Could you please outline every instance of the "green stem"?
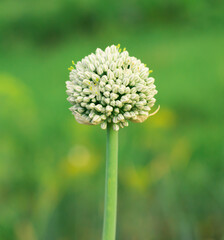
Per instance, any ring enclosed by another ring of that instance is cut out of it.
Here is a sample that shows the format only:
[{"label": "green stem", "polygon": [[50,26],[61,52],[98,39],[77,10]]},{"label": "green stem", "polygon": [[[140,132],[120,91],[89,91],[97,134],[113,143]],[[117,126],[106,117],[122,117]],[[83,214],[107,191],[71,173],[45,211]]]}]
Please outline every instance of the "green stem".
[{"label": "green stem", "polygon": [[115,240],[116,232],[116,226],[117,204],[117,194],[118,162],[118,131],[114,131],[113,128],[112,124],[109,124],[107,128],[107,143],[106,166],[106,173],[105,192],[104,215],[103,236],[102,240]]}]

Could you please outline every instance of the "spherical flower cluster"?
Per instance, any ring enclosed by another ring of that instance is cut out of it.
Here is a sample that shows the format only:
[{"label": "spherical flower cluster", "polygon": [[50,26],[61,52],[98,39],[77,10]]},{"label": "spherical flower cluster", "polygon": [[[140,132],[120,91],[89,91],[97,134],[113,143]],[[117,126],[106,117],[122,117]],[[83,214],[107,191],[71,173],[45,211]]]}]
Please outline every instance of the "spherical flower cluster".
[{"label": "spherical flower cluster", "polygon": [[112,123],[114,130],[118,131],[120,127],[128,126],[128,120],[135,122],[144,122],[148,117],[156,113],[158,109],[153,114],[149,114],[151,107],[155,104],[155,100],[154,96],[157,92],[154,82],[154,78],[148,76],[152,72],[141,61],[134,57],[129,56],[129,54],[124,48],[122,52],[119,46],[111,45],[113,46],[107,47],[104,51],[98,48],[95,54],[93,53],[76,63],[72,62],[75,67],[70,67],[70,81],[66,82],[67,87],[68,101],[73,105],[70,109],[79,123],[91,125],[101,124],[101,129],[106,129],[108,123]]}]

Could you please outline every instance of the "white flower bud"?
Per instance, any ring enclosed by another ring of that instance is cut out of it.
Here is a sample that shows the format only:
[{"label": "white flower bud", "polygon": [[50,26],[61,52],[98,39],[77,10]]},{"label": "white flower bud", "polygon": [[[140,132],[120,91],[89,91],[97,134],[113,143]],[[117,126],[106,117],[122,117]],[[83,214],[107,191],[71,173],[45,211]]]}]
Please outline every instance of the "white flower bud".
[{"label": "white flower bud", "polygon": [[78,96],[76,99],[77,104],[78,103],[81,103],[83,99],[83,97],[82,96]]},{"label": "white flower bud", "polygon": [[120,112],[119,109],[120,108],[116,108],[115,107],[114,112],[118,114]]},{"label": "white flower bud", "polygon": [[83,113],[85,111],[84,108],[80,107],[77,109],[79,113]]},{"label": "white flower bud", "polygon": [[69,95],[73,94],[73,90],[70,89],[65,92]]},{"label": "white flower bud", "polygon": [[140,92],[143,88],[144,86],[141,84],[136,84],[136,90]]},{"label": "white flower bud", "polygon": [[123,124],[123,126],[127,126],[126,127],[130,124],[126,121],[124,121]]},{"label": "white flower bud", "polygon": [[112,55],[110,54],[108,54],[107,57],[108,62],[111,62],[112,60]]},{"label": "white flower bud", "polygon": [[111,92],[110,97],[113,101],[114,100],[118,98],[120,96],[118,94],[112,93]]},{"label": "white flower bud", "polygon": [[83,107],[86,107],[87,103],[85,102],[81,102],[80,106],[81,104],[81,107],[85,108]]},{"label": "white flower bud", "polygon": [[106,107],[106,112],[112,112],[113,111],[113,107],[112,107],[108,105]]},{"label": "white flower bud", "polygon": [[99,112],[101,112],[103,108],[104,107],[100,104],[97,104],[95,107],[95,109]]},{"label": "white flower bud", "polygon": [[133,94],[137,92],[137,90],[134,86],[132,89],[131,87],[131,93],[133,93]]},{"label": "white flower bud", "polygon": [[74,88],[77,92],[81,92],[82,91],[82,87],[77,85],[75,86],[74,87]]},{"label": "white flower bud", "polygon": [[89,118],[92,119],[95,115],[94,111],[91,111],[89,114]]},{"label": "white flower bud", "polygon": [[109,81],[108,79],[108,83],[112,86],[115,84],[114,80],[110,79]]},{"label": "white flower bud", "polygon": [[144,111],[140,111],[139,114],[142,115],[148,116],[150,114],[148,112]]},{"label": "white flower bud", "polygon": [[120,79],[117,79],[116,82],[116,84],[120,86],[122,82]]},{"label": "white flower bud", "polygon": [[136,114],[132,111],[131,113],[130,111],[131,118],[135,118],[136,116]]},{"label": "white flower bud", "polygon": [[130,119],[131,118],[131,114],[129,112],[125,112],[124,115],[124,116],[126,119]]},{"label": "white flower bud", "polygon": [[110,92],[107,91],[103,93],[106,98],[107,96],[107,99],[110,95]]},{"label": "white flower bud", "polygon": [[131,92],[130,88],[128,87],[125,88],[125,93],[128,94]]},{"label": "white flower bud", "polygon": [[106,75],[103,75],[100,81],[101,82],[105,83],[105,85],[108,81],[108,79]]},{"label": "white flower bud", "polygon": [[108,71],[108,65],[104,64],[103,65],[103,71],[106,72]]},{"label": "white flower bud", "polygon": [[121,57],[119,60],[118,58],[117,65],[119,67],[121,67],[123,64],[123,59]]},{"label": "white flower bud", "polygon": [[123,107],[124,111],[130,111],[132,107],[132,105],[130,104],[125,104],[124,109]]},{"label": "white flower bud", "polygon": [[119,89],[119,85],[115,84],[112,86],[112,91],[115,93],[117,93]]},{"label": "white flower bud", "polygon": [[106,129],[107,128],[107,124],[108,123],[105,122],[101,123],[101,127],[102,129]]},{"label": "white flower bud", "polygon": [[116,106],[120,108],[124,105],[123,104],[120,100],[116,100]]},{"label": "white flower bud", "polygon": [[108,83],[105,87],[106,92],[107,91],[111,91],[112,89],[111,85],[109,84]]},{"label": "white flower bud", "polygon": [[148,85],[153,84],[155,80],[153,77],[151,77],[147,79],[146,82]]},{"label": "white flower bud", "polygon": [[124,120],[124,116],[121,114],[119,114],[117,118],[120,122],[121,121]]},{"label": "white flower bud", "polygon": [[95,68],[93,64],[89,64],[89,68],[92,72],[93,70],[94,72]]},{"label": "white flower bud", "polygon": [[101,55],[98,54],[96,55],[100,63],[100,64],[104,64],[105,60]]},{"label": "white flower bud", "polygon": [[103,69],[100,65],[97,69],[97,72],[100,76],[103,72]]},{"label": "white flower bud", "polygon": [[85,74],[82,72],[77,72],[77,74],[79,78],[80,79],[81,79],[85,78]]},{"label": "white flower bud", "polygon": [[91,73],[87,71],[85,71],[85,75],[86,79],[90,79],[91,75]]},{"label": "white flower bud", "polygon": [[105,98],[104,100],[106,104],[110,104],[110,99],[109,98]]},{"label": "white flower bud", "polygon": [[95,81],[99,81],[100,77],[100,76],[94,73],[92,75],[92,79]]},{"label": "white flower bud", "polygon": [[100,64],[99,61],[96,60],[95,63],[94,63],[96,68],[98,68],[99,64]]},{"label": "white flower bud", "polygon": [[102,116],[101,114],[101,119],[103,120],[107,120],[105,119],[107,118],[105,114],[103,114]]},{"label": "white flower bud", "polygon": [[108,79],[114,79],[114,74],[110,69],[107,71],[107,75]]},{"label": "white flower bud", "polygon": [[96,49],[96,54],[100,55],[101,56],[105,54],[104,51],[103,51],[99,48]]},{"label": "white flower bud", "polygon": [[111,102],[110,100],[110,105],[114,107],[116,104],[116,103],[113,99]]},{"label": "white flower bud", "polygon": [[103,88],[106,84],[105,82],[100,81],[99,85],[101,85],[99,86]]},{"label": "white flower bud", "polygon": [[124,78],[123,83],[126,87],[129,83],[129,79],[128,78]]},{"label": "white flower bud", "polygon": [[113,121],[114,123],[118,123],[118,118],[117,117],[113,117]]},{"label": "white flower bud", "polygon": [[91,93],[90,89],[86,88],[83,90],[83,93],[88,95],[89,94]]},{"label": "white flower bud", "polygon": [[85,97],[84,96],[83,101],[87,103],[88,101],[89,103],[90,99],[89,97]]},{"label": "white flower bud", "polygon": [[89,80],[85,79],[83,80],[83,84],[85,84],[87,86],[89,86],[91,83]]},{"label": "white flower bud", "polygon": [[125,85],[121,85],[118,91],[119,91],[120,94],[124,94],[125,90]]},{"label": "white flower bud", "polygon": [[99,123],[101,121],[101,117],[99,115],[95,115],[92,120],[93,123]]},{"label": "white flower bud", "polygon": [[150,107],[146,105],[146,106],[143,107],[143,110],[148,111],[152,110],[151,109]]},{"label": "white flower bud", "polygon": [[137,94],[131,94],[131,99],[134,100],[138,100],[139,99],[139,95]]},{"label": "white flower bud", "polygon": [[147,68],[143,68],[141,71],[139,76],[143,79],[147,78],[149,74],[149,69]]},{"label": "white flower bud", "polygon": [[143,93],[140,93],[139,95],[141,99],[145,99],[146,97],[147,96]]},{"label": "white flower bud", "polygon": [[99,47],[96,51],[75,64],[73,63],[75,68],[71,66],[69,75],[70,81],[66,81],[66,92],[68,96],[67,100],[73,105],[70,109],[72,112],[75,118],[79,123],[91,125],[100,124],[102,129],[107,129],[107,123],[112,123],[114,130],[118,131],[120,127],[128,126],[127,118],[128,119],[134,122],[144,122],[151,114],[149,112],[156,102],[154,97],[157,93],[154,83],[154,78],[148,76],[151,71],[141,63],[141,61],[134,57],[130,57],[128,53],[125,49],[122,53],[117,46],[112,45],[111,47],[107,47],[104,52]]},{"label": "white flower bud", "polygon": [[111,53],[111,48],[109,46],[105,49],[105,53],[108,55],[112,54]]},{"label": "white flower bud", "polygon": [[89,95],[90,100],[91,99],[95,98],[95,94],[90,94],[92,95]]},{"label": "white flower bud", "polygon": [[111,72],[112,71],[114,71],[116,69],[116,65],[113,61],[110,65]]},{"label": "white flower bud", "polygon": [[126,96],[122,96],[121,98],[121,102],[123,103],[127,103],[131,100]]},{"label": "white flower bud", "polygon": [[117,131],[119,130],[119,126],[117,124],[113,124],[113,128],[116,132]]}]

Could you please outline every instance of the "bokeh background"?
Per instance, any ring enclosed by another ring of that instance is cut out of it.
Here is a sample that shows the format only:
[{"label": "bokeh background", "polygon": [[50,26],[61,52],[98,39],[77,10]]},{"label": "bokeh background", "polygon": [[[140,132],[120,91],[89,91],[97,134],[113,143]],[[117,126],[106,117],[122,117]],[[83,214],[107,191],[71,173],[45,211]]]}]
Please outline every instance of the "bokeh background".
[{"label": "bokeh background", "polygon": [[224,2],[220,0],[129,0],[124,1],[82,0],[78,1],[64,0],[35,1],[23,0],[0,0],[0,240],[94,240],[101,239],[104,197],[105,155],[106,132],[98,126],[83,126],[76,123],[69,109],[70,104],[66,101],[65,84],[69,74],[68,68],[72,60],[77,61],[94,51],[97,47],[104,48],[109,45],[121,43],[121,47],[126,47],[131,55],[138,57],[152,69],[158,91],[157,104],[161,105],[160,112],[142,124],[132,124],[128,127],[119,131],[119,189],[117,235],[117,240],[224,240],[224,131],[223,127],[224,113]]}]

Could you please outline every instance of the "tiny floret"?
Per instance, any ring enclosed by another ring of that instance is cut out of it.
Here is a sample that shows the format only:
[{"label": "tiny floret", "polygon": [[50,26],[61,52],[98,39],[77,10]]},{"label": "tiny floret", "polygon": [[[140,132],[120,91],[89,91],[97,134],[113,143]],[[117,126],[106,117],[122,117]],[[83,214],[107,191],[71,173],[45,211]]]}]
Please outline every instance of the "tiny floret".
[{"label": "tiny floret", "polygon": [[66,99],[73,105],[70,109],[77,121],[82,124],[93,125],[100,124],[102,129],[106,129],[108,124],[109,123],[113,124],[113,129],[117,131],[125,126],[128,126],[128,121],[137,122],[142,122],[159,111],[159,106],[154,113],[150,113],[151,109],[154,105],[156,100],[154,97],[157,93],[156,87],[154,84],[154,78],[148,75],[153,72],[138,59],[129,55],[126,49],[120,50],[120,43],[116,46],[114,45],[107,47],[104,51],[98,48],[95,53],[92,53],[76,63],[72,61],[73,66],[69,68],[70,74],[69,76],[70,80],[66,82],[68,98]]}]

